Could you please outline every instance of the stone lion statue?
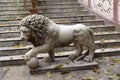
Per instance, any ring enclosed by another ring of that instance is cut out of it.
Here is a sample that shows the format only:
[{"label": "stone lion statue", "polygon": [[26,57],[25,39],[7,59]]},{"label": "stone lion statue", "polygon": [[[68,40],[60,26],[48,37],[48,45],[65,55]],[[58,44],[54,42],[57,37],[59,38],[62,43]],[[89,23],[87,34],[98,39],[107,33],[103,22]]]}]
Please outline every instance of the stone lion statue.
[{"label": "stone lion statue", "polygon": [[[29,60],[30,59],[34,56],[38,56],[36,55],[42,53],[46,53],[46,52],[50,55],[46,58],[44,59],[51,61],[52,61],[56,60],[54,58],[54,49],[58,47],[62,47],[70,45],[72,42],[76,48],[76,52],[68,57],[73,60],[80,58],[84,58],[85,61],[92,61],[94,56],[95,49],[94,44],[94,36],[92,30],[88,27],[82,24],[68,25],[63,25],[57,24],[53,21],[49,19],[49,18],[42,15],[34,14],[26,16],[24,19],[21,20],[20,25],[21,26],[20,31],[21,36],[20,34],[21,39],[26,40],[30,42],[34,45],[34,48],[29,51],[25,54],[25,60]],[[88,51],[87,49],[86,55],[83,56],[82,51],[83,53],[83,46],[87,47]]]}]

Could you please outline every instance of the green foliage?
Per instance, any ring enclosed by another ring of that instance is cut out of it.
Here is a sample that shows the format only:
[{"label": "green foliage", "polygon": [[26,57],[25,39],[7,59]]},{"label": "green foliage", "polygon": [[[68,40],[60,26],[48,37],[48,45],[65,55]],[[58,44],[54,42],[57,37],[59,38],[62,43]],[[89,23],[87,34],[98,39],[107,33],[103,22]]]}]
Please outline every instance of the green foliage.
[{"label": "green foliage", "polygon": [[36,0],[31,0],[32,6],[32,8],[36,8]]},{"label": "green foliage", "polygon": [[[36,4],[38,4],[36,2],[38,1],[36,0],[30,0],[31,4],[32,4],[32,8],[36,8]],[[24,6],[28,8],[28,6],[26,2],[28,1],[24,0]]]}]

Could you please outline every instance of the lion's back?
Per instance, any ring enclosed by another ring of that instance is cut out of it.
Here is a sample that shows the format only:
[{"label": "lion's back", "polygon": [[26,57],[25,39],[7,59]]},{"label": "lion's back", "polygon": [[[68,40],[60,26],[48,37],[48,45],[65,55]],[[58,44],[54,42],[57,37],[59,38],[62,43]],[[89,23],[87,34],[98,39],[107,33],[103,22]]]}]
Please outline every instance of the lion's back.
[{"label": "lion's back", "polygon": [[73,39],[75,34],[75,30],[82,31],[82,32],[87,34],[89,32],[89,28],[84,25],[80,24],[76,24],[74,25],[61,25],[57,26],[59,27],[59,41],[65,42],[69,41]]}]

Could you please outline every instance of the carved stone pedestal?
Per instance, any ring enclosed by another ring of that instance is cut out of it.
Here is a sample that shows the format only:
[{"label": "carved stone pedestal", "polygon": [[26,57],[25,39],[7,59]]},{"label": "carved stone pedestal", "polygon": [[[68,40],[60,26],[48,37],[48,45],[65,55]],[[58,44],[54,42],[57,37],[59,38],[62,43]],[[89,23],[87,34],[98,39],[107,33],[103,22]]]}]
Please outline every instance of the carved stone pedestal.
[{"label": "carved stone pedestal", "polygon": [[68,60],[68,57],[59,57],[61,58],[56,58],[54,62],[49,63],[47,62],[42,62],[40,59],[40,67],[36,69],[30,69],[30,74],[36,74],[45,73],[49,71],[52,72],[67,72],[72,71],[85,70],[89,69],[98,68],[98,63],[94,61],[92,62],[88,62],[82,61],[82,60],[76,63],[72,62],[69,58]]}]

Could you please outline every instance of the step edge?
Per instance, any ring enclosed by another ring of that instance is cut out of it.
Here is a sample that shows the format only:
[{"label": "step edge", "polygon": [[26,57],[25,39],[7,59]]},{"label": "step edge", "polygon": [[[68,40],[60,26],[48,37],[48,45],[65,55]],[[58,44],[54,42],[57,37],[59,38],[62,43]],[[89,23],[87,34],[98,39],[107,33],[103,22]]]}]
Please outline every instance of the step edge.
[{"label": "step edge", "polygon": [[[8,61],[10,60],[11,61],[10,57],[11,59],[11,57],[15,60],[12,61],[16,60],[14,61],[19,60],[24,60],[24,56],[23,58],[24,55],[14,55],[14,56],[4,56],[0,57],[0,61]],[[103,51],[100,50],[102,49],[96,49],[95,54],[97,54],[102,53],[100,54],[105,53],[106,53],[109,52],[107,53],[112,52],[120,52],[120,48],[115,49],[117,48],[112,49],[114,48],[107,48]],[[56,55],[56,57],[63,56],[63,55],[66,56],[69,54],[73,53],[76,51],[69,51],[69,52],[68,54],[68,51],[66,51],[61,54]],[[36,57],[41,58],[47,56],[47,53],[43,53],[45,54],[38,54],[38,56]],[[8,58],[5,60],[3,59],[6,57]],[[57,53],[56,52],[56,54],[57,54]],[[1,58],[2,58],[2,59],[1,60]],[[19,58],[19,59],[18,60],[18,58]]]},{"label": "step edge", "polygon": [[[28,45],[24,46],[20,45],[22,46],[18,46],[14,47],[15,46],[11,47],[13,46],[9,47],[0,47],[0,51],[4,51],[15,50],[24,50],[32,48],[31,46],[33,45]],[[105,40],[101,42],[101,40],[97,40],[95,41],[95,45],[102,44],[107,44],[120,43],[120,38],[119,40],[115,40],[111,39],[112,40]],[[66,47],[71,47],[69,46],[68,46]],[[72,45],[71,44],[71,46],[72,46]]]}]

